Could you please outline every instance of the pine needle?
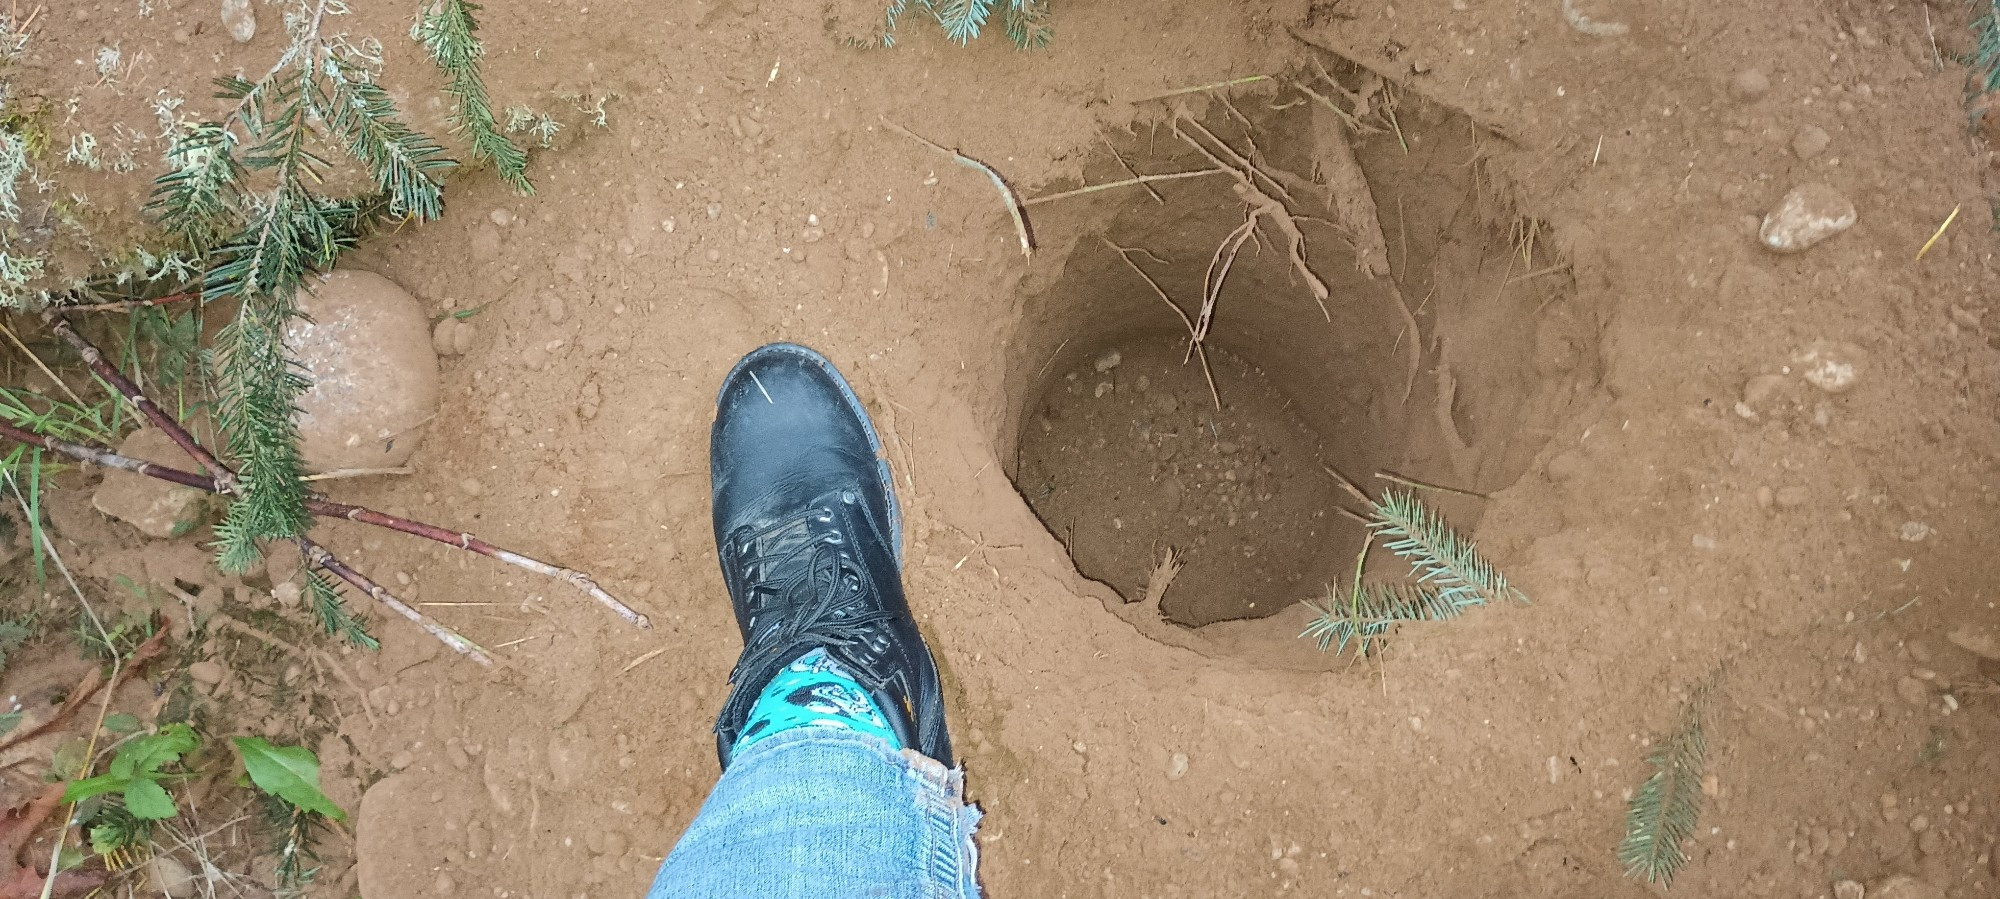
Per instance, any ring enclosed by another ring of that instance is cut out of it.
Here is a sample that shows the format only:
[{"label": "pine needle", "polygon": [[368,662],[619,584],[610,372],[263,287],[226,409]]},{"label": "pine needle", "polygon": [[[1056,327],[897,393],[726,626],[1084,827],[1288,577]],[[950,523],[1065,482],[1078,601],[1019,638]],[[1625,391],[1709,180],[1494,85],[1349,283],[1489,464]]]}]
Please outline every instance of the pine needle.
[{"label": "pine needle", "polygon": [[1701,780],[1706,747],[1702,718],[1707,694],[1706,686],[1689,698],[1682,711],[1682,719],[1674,731],[1656,743],[1646,760],[1655,770],[1628,803],[1626,833],[1617,853],[1628,877],[1667,885],[1688,860],[1685,843],[1694,836],[1702,799]]}]

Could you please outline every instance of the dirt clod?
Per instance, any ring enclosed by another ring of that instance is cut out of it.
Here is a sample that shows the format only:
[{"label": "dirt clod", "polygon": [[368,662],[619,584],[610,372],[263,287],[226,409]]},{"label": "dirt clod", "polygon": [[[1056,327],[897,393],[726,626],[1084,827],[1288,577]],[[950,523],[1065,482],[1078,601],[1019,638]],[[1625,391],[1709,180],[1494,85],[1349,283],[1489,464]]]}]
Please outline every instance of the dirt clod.
[{"label": "dirt clod", "polygon": [[1791,142],[1791,150],[1800,160],[1810,160],[1820,155],[1828,148],[1831,139],[1827,132],[1818,126],[1809,124],[1801,127],[1795,132]]},{"label": "dirt clod", "polygon": [[1729,85],[1731,94],[1740,100],[1749,101],[1759,99],[1769,92],[1771,86],[1768,76],[1760,69],[1747,69],[1738,72],[1732,77]]},{"label": "dirt clod", "polygon": [[[206,492],[126,471],[110,470],[92,495],[92,504],[98,511],[132,525],[148,537],[167,538],[181,536],[201,524],[209,514],[208,496]],[[132,432],[117,447],[121,455],[183,469],[189,467],[186,454],[161,430],[146,428]]]}]

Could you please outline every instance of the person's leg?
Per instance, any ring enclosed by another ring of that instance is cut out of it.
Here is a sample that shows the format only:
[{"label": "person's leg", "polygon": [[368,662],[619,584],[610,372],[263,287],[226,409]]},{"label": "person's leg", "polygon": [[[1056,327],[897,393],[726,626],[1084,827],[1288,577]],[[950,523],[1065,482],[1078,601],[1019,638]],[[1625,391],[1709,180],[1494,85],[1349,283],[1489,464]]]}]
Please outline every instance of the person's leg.
[{"label": "person's leg", "polygon": [[752,352],[724,379],[711,444],[715,530],[721,566],[745,644],[716,728],[724,775],[659,872],[650,899],[754,896],[804,899],[977,897],[973,836],[979,814],[963,802],[962,773],[952,767],[937,671],[903,596],[900,573],[900,520],[881,445],[857,397],[825,358],[803,347],[775,343]]}]

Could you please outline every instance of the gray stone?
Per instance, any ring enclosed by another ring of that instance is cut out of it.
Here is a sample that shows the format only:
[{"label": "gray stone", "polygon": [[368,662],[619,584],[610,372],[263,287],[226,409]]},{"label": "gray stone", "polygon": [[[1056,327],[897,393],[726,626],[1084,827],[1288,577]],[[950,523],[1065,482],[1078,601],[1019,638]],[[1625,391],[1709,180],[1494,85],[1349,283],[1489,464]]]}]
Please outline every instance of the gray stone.
[{"label": "gray stone", "polygon": [[1809,183],[1792,188],[1765,217],[1759,229],[1759,240],[1768,249],[1782,253],[1802,252],[1852,227],[1858,219],[1858,214],[1852,202],[1834,188],[1821,183]]},{"label": "gray stone", "polygon": [[252,0],[221,0],[220,19],[233,40],[239,43],[246,43],[252,40],[256,34],[257,24]]}]

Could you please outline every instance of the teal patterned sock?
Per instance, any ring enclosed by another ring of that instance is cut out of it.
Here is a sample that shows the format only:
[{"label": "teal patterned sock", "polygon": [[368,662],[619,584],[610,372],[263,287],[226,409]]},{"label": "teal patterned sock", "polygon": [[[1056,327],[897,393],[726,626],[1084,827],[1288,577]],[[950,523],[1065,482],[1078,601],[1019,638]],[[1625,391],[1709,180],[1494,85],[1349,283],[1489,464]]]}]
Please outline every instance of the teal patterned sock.
[{"label": "teal patterned sock", "polygon": [[903,748],[869,691],[854,679],[850,672],[822,649],[813,649],[783,669],[764,687],[749,714],[742,733],[730,754],[738,755],[758,741],[784,731],[800,727],[830,727],[864,733],[881,738],[895,748]]}]

